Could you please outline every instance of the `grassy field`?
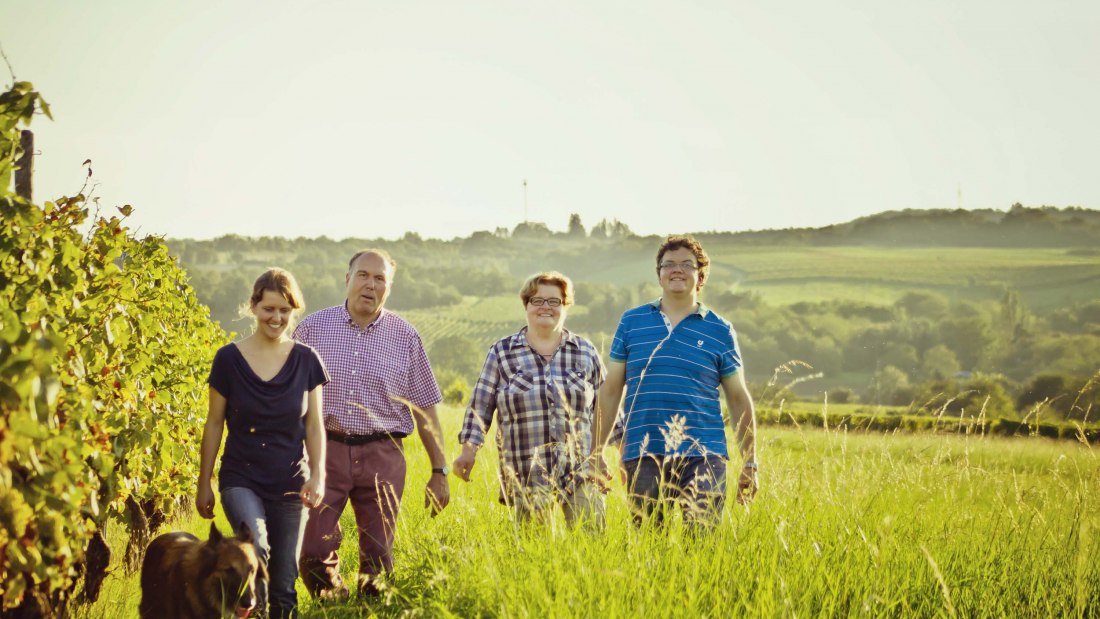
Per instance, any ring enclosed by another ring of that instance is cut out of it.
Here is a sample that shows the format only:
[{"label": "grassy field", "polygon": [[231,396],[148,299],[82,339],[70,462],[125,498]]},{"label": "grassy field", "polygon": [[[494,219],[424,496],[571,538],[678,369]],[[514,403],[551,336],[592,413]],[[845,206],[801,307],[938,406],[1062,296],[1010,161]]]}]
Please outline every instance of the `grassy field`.
[{"label": "grassy field", "polygon": [[[496,500],[495,457],[489,450],[481,455],[471,483],[452,480],[452,505],[436,520],[428,517],[420,501],[429,466],[417,440],[406,441],[411,469],[398,531],[396,572],[382,599],[321,607],[302,595],[304,617],[410,616],[559,617],[834,616],[1097,616],[1100,608],[1100,518],[1100,453],[1076,442],[935,435],[856,434],[763,427],[759,432],[762,492],[748,508],[729,504],[719,529],[697,538],[674,522],[664,530],[630,525],[623,488],[617,482],[608,498],[608,525],[599,533],[568,530],[559,517],[545,525],[517,527]],[[115,569],[98,604],[77,614],[81,617],[135,617],[139,596],[135,578]],[[443,408],[446,434],[452,453],[460,410]],[[196,518],[176,526],[204,534],[209,524]],[[348,537],[342,549],[345,557],[355,557],[354,543]]]}]

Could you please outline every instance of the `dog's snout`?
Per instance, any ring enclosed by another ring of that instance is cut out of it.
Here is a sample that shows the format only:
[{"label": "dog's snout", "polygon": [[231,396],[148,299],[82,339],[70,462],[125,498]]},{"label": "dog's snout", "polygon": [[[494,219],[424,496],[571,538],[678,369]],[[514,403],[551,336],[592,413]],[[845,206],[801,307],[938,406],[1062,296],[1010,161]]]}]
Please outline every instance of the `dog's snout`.
[{"label": "dog's snout", "polygon": [[251,612],[256,606],[257,601],[252,586],[245,586],[238,599],[236,614],[238,618],[245,618],[249,616]]},{"label": "dog's snout", "polygon": [[238,604],[241,608],[251,609],[255,607],[256,603],[256,597],[252,586],[246,586],[239,597]]}]

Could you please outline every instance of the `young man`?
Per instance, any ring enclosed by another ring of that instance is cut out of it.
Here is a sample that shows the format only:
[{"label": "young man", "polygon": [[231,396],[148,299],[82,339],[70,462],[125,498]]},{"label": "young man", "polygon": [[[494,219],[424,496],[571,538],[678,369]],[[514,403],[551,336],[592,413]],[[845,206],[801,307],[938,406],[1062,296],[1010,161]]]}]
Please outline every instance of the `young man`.
[{"label": "young man", "polygon": [[340,576],[338,550],[342,537],[339,520],[349,499],[352,505],[359,531],[360,591],[376,594],[373,577],[392,569],[395,524],[404,488],[406,466],[401,441],[416,428],[433,466],[424,501],[436,514],[449,503],[448,473],[436,407],[443,400],[417,331],[403,319],[384,309],[396,268],[394,260],[383,250],[364,250],[352,256],[346,276],[347,298],[344,304],[321,310],[305,318],[295,331],[294,338],[311,346],[320,354],[331,377],[323,392],[323,416],[327,437],[326,482],[323,504],[309,512],[299,569],[308,590],[315,595],[343,597],[349,593]]},{"label": "young man", "polygon": [[661,299],[624,312],[612,344],[608,374],[600,395],[601,410],[596,445],[604,444],[622,403],[622,456],[636,522],[654,513],[659,523],[669,502],[680,502],[686,522],[712,527],[720,518],[725,502],[727,449],[719,391],[725,395],[743,464],[738,474],[738,502],[746,501],[757,493],[754,407],[743,376],[741,359],[732,325],[697,300],[709,272],[709,257],[692,236],[669,236],[657,251],[657,273],[662,292]]}]

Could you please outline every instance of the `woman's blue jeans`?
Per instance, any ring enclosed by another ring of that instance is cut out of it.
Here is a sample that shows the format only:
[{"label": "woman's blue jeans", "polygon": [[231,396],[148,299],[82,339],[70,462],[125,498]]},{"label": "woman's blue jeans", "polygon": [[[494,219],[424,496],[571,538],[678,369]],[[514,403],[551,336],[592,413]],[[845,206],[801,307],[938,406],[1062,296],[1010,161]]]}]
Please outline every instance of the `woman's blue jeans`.
[{"label": "woman's blue jeans", "polygon": [[295,585],[298,575],[298,564],[307,514],[307,510],[295,495],[292,500],[271,501],[263,499],[250,489],[239,487],[221,488],[222,505],[228,520],[235,531],[240,531],[242,524],[250,529],[261,560],[266,562],[271,583],[266,587],[260,582],[256,588],[257,604],[260,616],[265,616],[270,602],[270,618],[297,617],[297,597]]}]

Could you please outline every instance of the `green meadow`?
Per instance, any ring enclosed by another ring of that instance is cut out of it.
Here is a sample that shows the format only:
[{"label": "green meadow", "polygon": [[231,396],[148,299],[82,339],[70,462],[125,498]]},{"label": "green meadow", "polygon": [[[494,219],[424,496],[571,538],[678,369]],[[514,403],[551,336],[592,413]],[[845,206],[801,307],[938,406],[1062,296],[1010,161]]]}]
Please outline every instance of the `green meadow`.
[{"label": "green meadow", "polygon": [[[452,477],[450,505],[439,518],[430,518],[421,503],[429,466],[418,440],[405,441],[410,467],[396,544],[396,568],[381,598],[322,604],[300,594],[304,617],[526,617],[913,616],[980,617],[1029,616],[1090,617],[1100,612],[1100,500],[1100,456],[1095,448],[1073,441],[944,434],[881,434],[761,427],[757,447],[762,462],[760,495],[748,505],[729,504],[719,528],[701,535],[682,527],[677,518],[663,528],[631,524],[623,485],[616,479],[607,500],[607,527],[600,532],[567,529],[559,514],[545,524],[517,526],[497,500],[496,461],[491,445],[480,456],[470,484]],[[78,617],[134,618],[140,596],[136,577],[115,566],[99,603],[77,613]],[[447,444],[452,453],[462,409],[442,408]],[[354,535],[348,535],[341,550],[348,577],[354,573]],[[173,525],[205,537],[208,523],[196,517]],[[347,511],[344,529],[354,527]]]}]

